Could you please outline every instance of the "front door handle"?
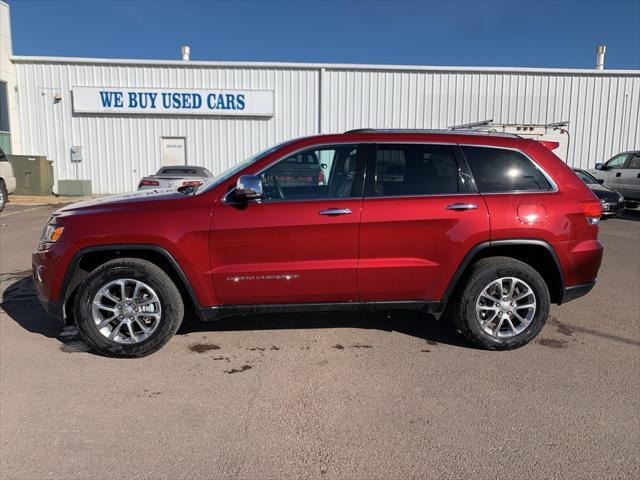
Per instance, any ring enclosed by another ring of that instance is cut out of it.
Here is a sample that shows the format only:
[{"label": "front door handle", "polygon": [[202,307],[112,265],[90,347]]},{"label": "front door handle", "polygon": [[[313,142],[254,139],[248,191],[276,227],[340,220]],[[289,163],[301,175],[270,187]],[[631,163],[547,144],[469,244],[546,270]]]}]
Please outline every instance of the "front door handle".
[{"label": "front door handle", "polygon": [[454,204],[450,204],[446,205],[446,209],[451,210],[467,210],[476,209],[478,208],[477,204],[471,203],[452,203]]},{"label": "front door handle", "polygon": [[319,212],[320,215],[326,215],[333,216],[351,214],[352,212],[350,209],[346,208],[342,209],[336,208],[329,208],[331,209],[326,209]]}]

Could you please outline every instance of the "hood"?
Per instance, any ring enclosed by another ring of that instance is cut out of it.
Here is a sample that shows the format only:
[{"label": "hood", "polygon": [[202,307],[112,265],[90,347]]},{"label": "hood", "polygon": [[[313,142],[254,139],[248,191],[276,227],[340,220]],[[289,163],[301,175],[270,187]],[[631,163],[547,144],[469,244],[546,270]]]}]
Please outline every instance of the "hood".
[{"label": "hood", "polygon": [[144,203],[179,199],[185,196],[173,188],[162,189],[144,190],[128,193],[98,198],[74,203],[57,210],[54,214],[61,214],[72,213],[76,211],[98,210],[104,208],[123,207],[132,205],[141,207]]}]

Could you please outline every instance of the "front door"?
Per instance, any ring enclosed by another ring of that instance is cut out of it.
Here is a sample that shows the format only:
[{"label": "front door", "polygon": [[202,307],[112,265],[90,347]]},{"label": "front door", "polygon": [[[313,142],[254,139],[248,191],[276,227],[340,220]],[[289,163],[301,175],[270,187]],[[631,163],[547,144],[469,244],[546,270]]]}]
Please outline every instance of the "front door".
[{"label": "front door", "polygon": [[356,269],[358,253],[358,230],[362,205],[364,151],[356,145],[350,144],[335,145],[309,148],[287,156],[260,173],[266,198],[259,201],[236,204],[231,193],[215,207],[212,222],[211,264],[215,266],[212,272],[215,292],[221,305],[332,302],[357,301]]},{"label": "front door", "polygon": [[430,144],[377,144],[367,163],[367,183],[361,223],[360,240],[360,258],[357,277],[361,301],[403,300],[408,301],[421,301],[440,300],[458,265],[473,246],[489,237],[489,222],[486,205],[481,196],[470,187],[465,164],[455,146]]},{"label": "front door", "polygon": [[630,155],[623,169],[618,172],[621,174],[619,184],[617,189],[624,197],[636,200],[640,199],[640,152],[637,152]]}]

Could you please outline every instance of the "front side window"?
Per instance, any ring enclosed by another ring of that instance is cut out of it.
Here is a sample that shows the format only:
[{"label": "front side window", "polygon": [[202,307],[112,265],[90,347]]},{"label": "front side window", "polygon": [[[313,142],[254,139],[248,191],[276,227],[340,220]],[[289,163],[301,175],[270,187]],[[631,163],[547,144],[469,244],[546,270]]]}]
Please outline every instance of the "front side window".
[{"label": "front side window", "polygon": [[607,169],[619,169],[623,168],[623,166],[628,156],[628,154],[621,154],[616,156],[609,160],[606,164]]},{"label": "front side window", "polygon": [[358,192],[354,192],[354,185],[357,172],[357,160],[358,148],[355,144],[315,147],[295,153],[279,161],[264,171],[260,176],[263,186],[264,200],[295,200],[341,198],[356,196]]},{"label": "front side window", "polygon": [[374,196],[408,196],[450,194],[459,192],[459,183],[458,166],[453,154],[451,147],[443,145],[409,144],[377,144]]},{"label": "front side window", "polygon": [[480,193],[493,193],[523,191],[549,191],[553,189],[552,185],[534,163],[521,153],[513,150],[488,147],[477,147],[461,146],[473,175],[478,189]]}]

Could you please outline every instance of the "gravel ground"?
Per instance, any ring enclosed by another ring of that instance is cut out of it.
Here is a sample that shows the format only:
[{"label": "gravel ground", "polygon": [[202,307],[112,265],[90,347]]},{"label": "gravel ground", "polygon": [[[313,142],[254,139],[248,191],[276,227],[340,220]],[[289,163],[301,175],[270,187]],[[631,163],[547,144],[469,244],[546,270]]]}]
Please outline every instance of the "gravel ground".
[{"label": "gravel ground", "polygon": [[486,352],[469,347],[447,324],[412,313],[277,315],[231,319],[204,325],[188,319],[177,336],[158,353],[140,360],[109,360],[89,353],[72,328],[59,332],[39,307],[32,290],[29,255],[53,206],[8,205],[0,217],[0,477],[4,479],[207,478],[351,478],[355,479],[458,478],[640,478],[640,214],[633,212],[622,218],[602,222],[601,236],[606,252],[597,286],[588,296],[551,310],[551,318],[536,342],[513,352]]}]

